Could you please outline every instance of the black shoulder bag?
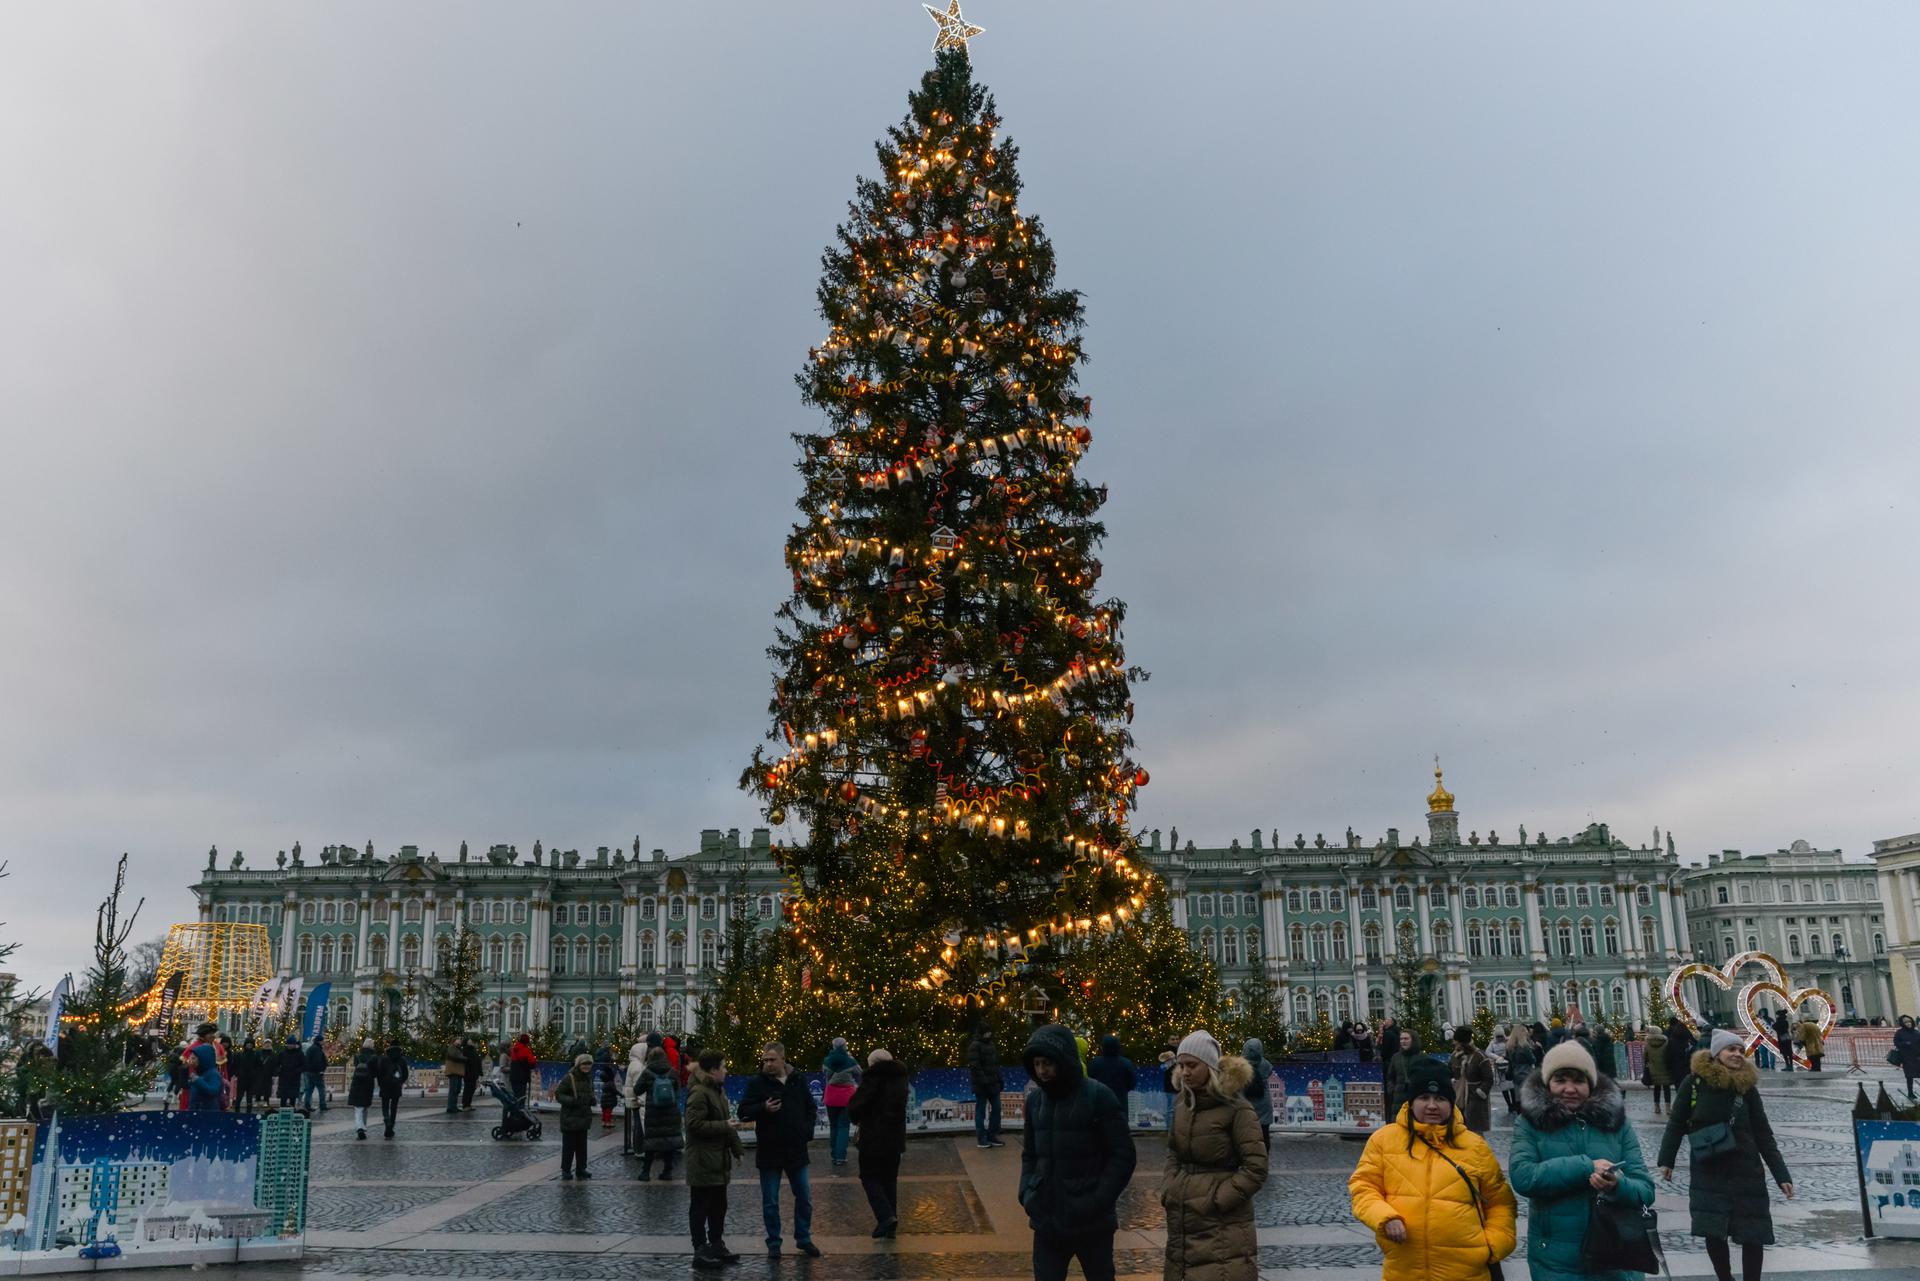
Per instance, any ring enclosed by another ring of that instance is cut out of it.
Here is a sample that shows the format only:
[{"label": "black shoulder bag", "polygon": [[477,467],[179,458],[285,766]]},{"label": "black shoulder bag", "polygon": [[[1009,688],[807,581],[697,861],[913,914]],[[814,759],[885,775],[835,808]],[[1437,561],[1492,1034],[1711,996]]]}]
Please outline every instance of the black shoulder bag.
[{"label": "black shoulder bag", "polygon": [[[1744,1094],[1737,1093],[1728,1120],[1700,1126],[1688,1132],[1691,1155],[1695,1161],[1711,1160],[1732,1154],[1740,1149],[1736,1128],[1745,1101]],[[1696,1079],[1692,1087],[1690,1105],[1698,1106],[1698,1083]]]},{"label": "black shoulder bag", "polygon": [[[1443,1150],[1422,1135],[1422,1141],[1461,1176],[1468,1187],[1471,1199],[1484,1232],[1486,1224],[1486,1216],[1476,1184],[1473,1179],[1461,1166],[1446,1155]],[[1490,1281],[1505,1281],[1504,1273],[1501,1262],[1490,1258],[1488,1265]]]},{"label": "black shoulder bag", "polygon": [[1581,1256],[1586,1269],[1593,1272],[1626,1270],[1652,1274],[1666,1271],[1666,1260],[1659,1242],[1657,1214],[1651,1206],[1638,1206],[1618,1201],[1606,1192],[1599,1192],[1590,1201],[1588,1225],[1582,1241]]}]

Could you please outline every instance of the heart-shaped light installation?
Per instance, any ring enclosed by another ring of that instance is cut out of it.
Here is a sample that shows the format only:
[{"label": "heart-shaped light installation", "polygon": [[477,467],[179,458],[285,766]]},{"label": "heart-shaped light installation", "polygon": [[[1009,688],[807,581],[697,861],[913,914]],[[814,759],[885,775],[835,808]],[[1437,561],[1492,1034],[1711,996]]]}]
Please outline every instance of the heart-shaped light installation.
[{"label": "heart-shaped light installation", "polygon": [[[1742,985],[1733,1003],[1744,1040],[1743,1049],[1749,1054],[1763,1041],[1771,1043],[1771,1034],[1755,1017],[1753,1007],[1757,997],[1770,994],[1792,1010],[1809,1001],[1819,1002],[1824,1012],[1819,1024],[1823,1038],[1834,1024],[1836,1007],[1831,997],[1821,989],[1812,987],[1790,990],[1785,968],[1769,953],[1749,950],[1735,955],[1721,967],[1695,962],[1680,966],[1668,975],[1665,987],[1667,1000],[1679,1013],[1684,1023],[1697,1035],[1703,1026],[1701,1016],[1692,1008],[1686,992],[1686,981],[1697,978],[1725,990],[1733,991],[1737,975],[1750,965],[1763,969],[1765,976]],[[1808,1062],[1797,1048],[1792,1051],[1797,1062],[1804,1065]]]}]

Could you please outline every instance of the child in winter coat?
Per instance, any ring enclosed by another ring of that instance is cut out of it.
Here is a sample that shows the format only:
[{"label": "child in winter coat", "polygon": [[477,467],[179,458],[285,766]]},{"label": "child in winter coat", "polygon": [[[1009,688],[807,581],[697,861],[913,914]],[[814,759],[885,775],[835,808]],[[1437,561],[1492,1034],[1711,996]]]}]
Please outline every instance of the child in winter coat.
[{"label": "child in winter coat", "polygon": [[192,1061],[188,1093],[190,1110],[204,1110],[219,1111],[223,1109],[225,1080],[218,1067],[215,1045],[204,1040],[192,1048]]},{"label": "child in winter coat", "polygon": [[1400,1071],[1408,1099],[1399,1108],[1396,1123],[1373,1133],[1348,1184],[1355,1218],[1373,1230],[1384,1254],[1383,1281],[1485,1281],[1491,1264],[1508,1256],[1515,1249],[1517,1206],[1512,1192],[1487,1141],[1460,1124],[1448,1062],[1406,1051],[1409,1060]]},{"label": "child in winter coat", "polygon": [[822,1066],[826,1077],[822,1099],[828,1118],[831,1158],[834,1166],[846,1165],[850,1130],[847,1108],[862,1078],[861,1069],[849,1052],[845,1038],[835,1037]]}]

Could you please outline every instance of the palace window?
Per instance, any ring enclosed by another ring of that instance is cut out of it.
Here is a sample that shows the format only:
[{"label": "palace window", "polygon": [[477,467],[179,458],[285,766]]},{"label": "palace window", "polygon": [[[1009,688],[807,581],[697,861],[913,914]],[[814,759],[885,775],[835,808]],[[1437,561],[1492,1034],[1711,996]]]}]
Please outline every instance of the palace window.
[{"label": "palace window", "polygon": [[402,920],[404,924],[420,924],[422,920],[423,905],[421,900],[416,898],[409,898],[404,903]]},{"label": "palace window", "polygon": [[1737,950],[1735,940],[1732,936],[1726,936],[1723,940],[1723,948],[1726,959],[1731,960]]},{"label": "palace window", "polygon": [[1747,951],[1757,951],[1759,947],[1757,935],[1749,934],[1746,939]]},{"label": "palace window", "polygon": [[639,960],[640,968],[644,971],[653,971],[656,967],[656,937],[654,932],[650,930],[641,931]]},{"label": "palace window", "polygon": [[468,924],[473,925],[485,924],[486,919],[486,903],[477,900],[468,903]]},{"label": "palace window", "polygon": [[1371,964],[1378,964],[1382,960],[1380,927],[1377,923],[1370,922],[1364,927],[1363,938],[1366,960]]},{"label": "palace window", "polygon": [[1214,898],[1211,894],[1199,896],[1197,902],[1198,916],[1210,918],[1214,915]]},{"label": "palace window", "polygon": [[1636,901],[1640,907],[1652,907],[1652,892],[1651,887],[1645,884],[1640,884],[1636,891]]},{"label": "palace window", "polygon": [[550,967],[551,973],[554,977],[562,977],[566,975],[569,950],[567,943],[564,939],[554,939],[551,945]]},{"label": "palace window", "polygon": [[670,919],[677,921],[684,920],[686,916],[686,902],[683,897],[676,895],[670,900]]},{"label": "palace window", "polygon": [[384,971],[387,967],[387,941],[385,935],[375,935],[370,939],[369,948],[369,963],[374,970]]},{"label": "palace window", "polygon": [[1249,965],[1255,965],[1260,961],[1261,949],[1261,936],[1257,929],[1250,928],[1245,931],[1246,960]]},{"label": "palace window", "polygon": [[1617,1013],[1624,1012],[1627,1007],[1627,1001],[1625,987],[1620,983],[1616,982],[1611,986],[1610,1001],[1610,1009]]},{"label": "palace window", "polygon": [[436,968],[444,971],[450,966],[452,949],[450,936],[441,935],[436,942],[435,948]]},{"label": "palace window", "polygon": [[1222,941],[1223,952],[1222,957],[1224,964],[1231,966],[1238,966],[1240,962],[1239,935],[1234,929],[1228,929],[1223,932]]},{"label": "palace window", "polygon": [[718,943],[716,934],[712,931],[702,931],[700,948],[701,954],[701,965],[703,969],[712,970],[718,968]]},{"label": "palace window", "polygon": [[1594,926],[1592,921],[1583,919],[1580,924],[1581,949],[1584,955],[1591,956],[1596,955]]},{"label": "palace window", "polygon": [[1875,932],[1872,937],[1873,950],[1875,955],[1884,955],[1885,951],[1884,934]]},{"label": "palace window", "polygon": [[1472,992],[1472,1005],[1476,1014],[1490,1010],[1489,996],[1485,983],[1475,983]]},{"label": "palace window", "polygon": [[1352,993],[1348,988],[1343,987],[1338,990],[1336,998],[1337,1012],[1337,1017],[1343,1021],[1352,1020]]},{"label": "palace window", "polygon": [[1640,922],[1641,942],[1642,950],[1650,955],[1657,950],[1657,930],[1654,919],[1650,917],[1643,917]]},{"label": "palace window", "polygon": [[496,973],[504,972],[506,964],[506,940],[497,936],[489,939],[486,945],[486,965],[489,970]]},{"label": "palace window", "polygon": [[1492,992],[1492,1007],[1496,1017],[1504,1019],[1511,1014],[1511,997],[1506,987],[1496,987]]},{"label": "palace window", "polygon": [[1294,1021],[1298,1024],[1305,1024],[1312,1021],[1308,995],[1304,989],[1296,988],[1293,995]]},{"label": "palace window", "polygon": [[1584,883],[1575,888],[1575,906],[1584,908],[1592,906],[1592,899],[1590,887]]},{"label": "palace window", "polygon": [[1823,900],[1827,902],[1833,902],[1837,901],[1836,884],[1832,881],[1822,882]]},{"label": "palace window", "polygon": [[1520,957],[1526,955],[1526,949],[1523,923],[1518,920],[1509,920],[1507,927],[1507,936],[1509,951],[1514,957]]},{"label": "palace window", "polygon": [[1216,951],[1214,930],[1210,928],[1201,930],[1198,938],[1200,951],[1210,959],[1217,960],[1218,956]]},{"label": "palace window", "polygon": [[402,939],[400,951],[401,967],[407,970],[416,970],[420,967],[421,955],[421,939],[416,935],[408,935]]},{"label": "palace window", "polygon": [[1504,935],[1499,922],[1489,922],[1486,928],[1486,937],[1487,951],[1490,956],[1499,957],[1504,954]]},{"label": "palace window", "polygon": [[594,1032],[597,1037],[608,1029],[611,1025],[611,1007],[609,1001],[601,1000],[595,1002],[593,1009],[593,1020]]},{"label": "palace window", "polygon": [[1558,908],[1566,908],[1569,904],[1567,887],[1563,885],[1557,885],[1552,888],[1553,905]]},{"label": "palace window", "polygon": [[1478,908],[1480,904],[1479,889],[1473,885],[1466,885],[1462,892],[1464,907],[1470,909]]},{"label": "palace window", "polygon": [[1446,883],[1436,882],[1429,887],[1429,906],[1435,908],[1444,909],[1448,907],[1447,890]]},{"label": "palace window", "polygon": [[1287,895],[1286,905],[1289,913],[1301,913],[1304,909],[1304,898],[1299,890],[1290,890]]},{"label": "palace window", "polygon": [[1378,910],[1378,896],[1375,888],[1371,885],[1363,885],[1359,891],[1360,905],[1363,910]]},{"label": "palace window", "polygon": [[524,936],[516,934],[509,940],[508,961],[509,972],[517,974],[525,972],[526,967],[527,941]]},{"label": "palace window", "polygon": [[1386,1010],[1386,998],[1384,989],[1375,987],[1369,989],[1368,996],[1369,1017],[1375,1019],[1384,1017]]},{"label": "palace window", "polygon": [[1617,956],[1620,952],[1620,932],[1618,922],[1610,917],[1603,925],[1603,934],[1606,951],[1609,956]]},{"label": "palace window", "polygon": [[601,927],[606,927],[612,925],[612,905],[608,903],[600,903],[596,909],[596,924]]},{"label": "palace window", "polygon": [[1317,924],[1312,928],[1311,941],[1311,960],[1315,962],[1323,962],[1327,959],[1326,928],[1322,925]]},{"label": "palace window", "polygon": [[512,925],[524,925],[527,920],[527,904],[524,900],[512,902],[510,916]]},{"label": "palace window", "polygon": [[1513,990],[1514,1013],[1516,1018],[1531,1018],[1532,1010],[1531,1002],[1532,996],[1530,987],[1523,983],[1514,983]]},{"label": "palace window", "polygon": [[1509,909],[1516,909],[1520,907],[1520,894],[1518,886],[1508,885],[1503,892],[1503,898],[1504,906]]},{"label": "palace window", "polygon": [[1739,900],[1740,904],[1749,904],[1753,902],[1752,885],[1749,881],[1743,881],[1738,885]]},{"label": "palace window", "polygon": [[1599,889],[1598,896],[1599,905],[1603,907],[1611,907],[1614,903],[1615,892],[1613,886],[1602,884]]},{"label": "palace window", "polygon": [[336,903],[330,900],[322,903],[320,921],[325,924],[332,924],[337,921]]},{"label": "palace window", "polygon": [[667,1003],[668,1030],[672,1031],[677,1035],[683,1035],[686,1030],[685,1022],[686,1018],[685,1012],[686,1008],[684,998],[675,995]]},{"label": "palace window", "polygon": [[1780,901],[1784,903],[1795,903],[1794,883],[1782,881],[1778,886]]},{"label": "palace window", "polygon": [[1305,933],[1303,927],[1297,924],[1290,927],[1289,940],[1289,954],[1291,959],[1297,962],[1306,960],[1305,943]]},{"label": "palace window", "polygon": [[1332,936],[1333,960],[1337,962],[1345,962],[1348,958],[1347,941],[1347,931],[1344,923],[1336,923],[1332,928]]},{"label": "palace window", "polygon": [[1844,947],[1843,936],[1837,933],[1831,936],[1831,940],[1832,951],[1836,956],[1840,954]]},{"label": "palace window", "polygon": [[717,910],[716,901],[711,897],[702,897],[700,904],[700,915],[702,920],[714,920],[717,916]]},{"label": "palace window", "polygon": [[614,972],[614,958],[612,940],[607,938],[600,938],[595,945],[595,973],[599,975],[608,975]]},{"label": "palace window", "polygon": [[1412,889],[1404,884],[1395,887],[1394,896],[1396,910],[1412,910]]},{"label": "palace window", "polygon": [[1340,912],[1345,910],[1345,899],[1344,892],[1338,888],[1328,892],[1328,899],[1329,911]]},{"label": "palace window", "polygon": [[773,900],[770,896],[760,896],[758,915],[762,920],[774,916]]},{"label": "palace window", "polygon": [[1466,937],[1467,953],[1470,958],[1478,958],[1484,955],[1484,938],[1481,923],[1474,919],[1466,924]]},{"label": "palace window", "polygon": [[1443,955],[1453,952],[1453,943],[1450,923],[1444,920],[1432,923],[1432,934],[1435,953]]},{"label": "palace window", "polygon": [[490,919],[492,924],[503,925],[507,923],[507,906],[504,900],[493,900],[490,905]]},{"label": "palace window", "polygon": [[677,932],[669,935],[669,967],[672,972],[684,972],[686,961],[686,940],[683,934]]},{"label": "palace window", "polygon": [[590,947],[586,938],[580,937],[575,940],[573,947],[573,961],[574,973],[578,975],[585,975],[589,973],[590,963]]},{"label": "palace window", "polygon": [[300,912],[300,922],[304,925],[311,925],[315,923],[317,918],[316,904],[311,901],[301,903]]},{"label": "palace window", "polygon": [[1844,884],[1844,896],[1847,901],[1858,901],[1860,896],[1860,885],[1858,880],[1849,878]]},{"label": "palace window", "polygon": [[1313,890],[1308,892],[1307,901],[1307,911],[1317,913],[1323,911],[1323,896],[1320,890]]},{"label": "palace window", "polygon": [[297,969],[303,973],[314,973],[314,938],[310,935],[302,935],[299,939],[297,949]]},{"label": "palace window", "polygon": [[1716,903],[1720,905],[1727,905],[1730,901],[1728,888],[1725,884],[1715,885]]},{"label": "palace window", "polygon": [[352,936],[348,935],[339,938],[339,961],[340,969],[344,972],[353,972],[356,947],[356,941]]},{"label": "palace window", "polygon": [[1564,920],[1558,923],[1556,931],[1561,955],[1570,957],[1573,953],[1573,935],[1570,923]]},{"label": "palace window", "polygon": [[1822,937],[1816,932],[1809,935],[1809,945],[1812,955],[1817,956],[1822,955]]}]

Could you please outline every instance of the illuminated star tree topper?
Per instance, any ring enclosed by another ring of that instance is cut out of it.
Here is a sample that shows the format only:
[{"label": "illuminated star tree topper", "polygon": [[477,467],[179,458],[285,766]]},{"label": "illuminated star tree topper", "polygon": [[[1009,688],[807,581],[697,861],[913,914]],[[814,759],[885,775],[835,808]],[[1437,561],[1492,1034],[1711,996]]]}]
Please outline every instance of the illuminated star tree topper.
[{"label": "illuminated star tree topper", "polygon": [[961,14],[959,0],[950,0],[949,6],[944,12],[930,5],[923,5],[939,27],[933,51],[937,53],[945,49],[960,49],[963,53],[968,50],[967,40],[983,33],[983,28],[967,23]]}]

